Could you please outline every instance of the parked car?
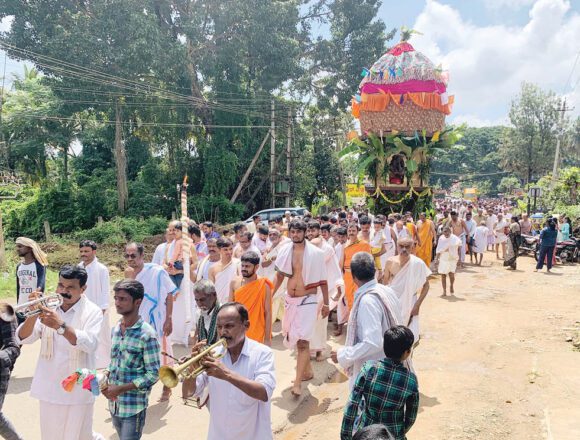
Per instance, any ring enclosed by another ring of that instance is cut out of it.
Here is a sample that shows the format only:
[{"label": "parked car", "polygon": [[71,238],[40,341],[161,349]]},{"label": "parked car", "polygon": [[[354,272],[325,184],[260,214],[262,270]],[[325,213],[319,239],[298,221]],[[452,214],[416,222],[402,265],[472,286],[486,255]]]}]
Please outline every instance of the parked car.
[{"label": "parked car", "polygon": [[268,222],[280,216],[284,216],[285,212],[288,211],[296,213],[297,216],[302,216],[306,210],[305,208],[297,207],[291,208],[278,208],[268,209],[262,210],[257,212],[247,219],[246,218],[245,223],[250,223],[255,215],[260,215],[262,224],[268,225]]}]

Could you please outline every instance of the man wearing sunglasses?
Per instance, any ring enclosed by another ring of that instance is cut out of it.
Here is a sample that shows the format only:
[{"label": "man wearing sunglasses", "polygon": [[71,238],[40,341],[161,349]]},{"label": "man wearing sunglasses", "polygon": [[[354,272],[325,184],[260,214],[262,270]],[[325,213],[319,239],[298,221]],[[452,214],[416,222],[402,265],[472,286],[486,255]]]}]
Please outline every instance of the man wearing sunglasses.
[{"label": "man wearing sunglasses", "polygon": [[[125,257],[127,264],[124,277],[139,281],[144,287],[145,294],[139,309],[139,315],[154,328],[157,334],[161,348],[161,365],[172,365],[172,348],[169,339],[173,329],[172,323],[173,303],[173,296],[177,289],[168,274],[162,266],[152,263],[144,263],[144,246],[139,243],[129,243],[125,248]],[[162,395],[159,401],[167,401],[172,393],[170,388],[164,387]]]}]

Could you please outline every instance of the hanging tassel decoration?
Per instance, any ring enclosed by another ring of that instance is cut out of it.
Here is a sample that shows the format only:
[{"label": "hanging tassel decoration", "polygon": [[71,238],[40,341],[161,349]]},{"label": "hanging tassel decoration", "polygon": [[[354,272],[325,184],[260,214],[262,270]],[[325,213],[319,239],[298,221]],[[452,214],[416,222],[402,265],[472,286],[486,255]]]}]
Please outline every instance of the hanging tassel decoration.
[{"label": "hanging tassel decoration", "polygon": [[61,384],[64,390],[68,392],[72,392],[76,383],[79,378],[79,374],[76,372],[65,378],[61,383]]}]

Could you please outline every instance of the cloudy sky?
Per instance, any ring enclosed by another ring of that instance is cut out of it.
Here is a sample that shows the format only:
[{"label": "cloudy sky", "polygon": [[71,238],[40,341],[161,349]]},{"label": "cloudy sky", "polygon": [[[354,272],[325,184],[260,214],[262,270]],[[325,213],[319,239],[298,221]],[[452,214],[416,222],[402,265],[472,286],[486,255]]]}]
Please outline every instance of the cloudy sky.
[{"label": "cloudy sky", "polygon": [[542,87],[567,96],[569,102],[576,107],[574,113],[580,116],[580,59],[570,79],[571,72],[580,52],[580,0],[408,0],[404,2],[397,0],[382,0],[381,17],[390,28],[404,24],[422,32],[422,36],[416,34],[411,41],[416,49],[422,51],[437,64],[442,63],[450,72],[450,92],[457,96],[451,122],[465,122],[477,126],[505,123],[510,102],[517,93],[522,81],[534,82]]},{"label": "cloudy sky", "polygon": [[[422,51],[437,64],[441,63],[450,73],[450,93],[456,94],[456,102],[450,122],[464,122],[478,126],[505,123],[510,102],[517,94],[522,81],[534,82],[544,88],[566,96],[570,105],[575,106],[574,115],[580,115],[580,0],[383,0],[380,15],[389,28],[405,25],[420,31],[424,35],[415,35],[411,41],[417,50]],[[7,69],[9,73],[22,71],[22,67],[9,60]],[[0,29],[6,29],[7,23],[0,23]],[[0,51],[0,68],[3,64],[3,55]],[[578,64],[572,73],[576,60]]]}]

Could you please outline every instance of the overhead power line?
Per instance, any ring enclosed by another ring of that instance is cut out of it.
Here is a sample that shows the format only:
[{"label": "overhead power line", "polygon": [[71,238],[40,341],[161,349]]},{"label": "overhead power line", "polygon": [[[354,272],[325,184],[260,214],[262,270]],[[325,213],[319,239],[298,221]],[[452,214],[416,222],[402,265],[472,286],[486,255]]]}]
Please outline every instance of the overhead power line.
[{"label": "overhead power line", "polygon": [[[38,54],[29,50],[20,48],[0,41],[0,46],[30,60],[36,64],[62,77],[68,77],[87,82],[91,82],[108,87],[121,89],[134,94],[139,93],[162,99],[169,99],[200,108],[209,108],[216,111],[268,119],[269,114],[238,106],[217,102],[213,102],[207,99],[182,94],[141,81],[135,81],[90,69],[44,55]],[[281,126],[288,123],[281,117],[278,122]]]}]

